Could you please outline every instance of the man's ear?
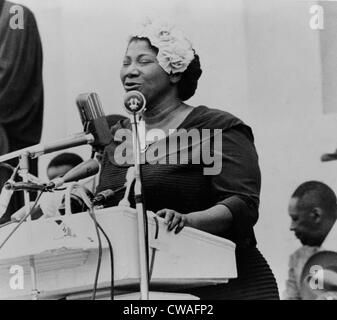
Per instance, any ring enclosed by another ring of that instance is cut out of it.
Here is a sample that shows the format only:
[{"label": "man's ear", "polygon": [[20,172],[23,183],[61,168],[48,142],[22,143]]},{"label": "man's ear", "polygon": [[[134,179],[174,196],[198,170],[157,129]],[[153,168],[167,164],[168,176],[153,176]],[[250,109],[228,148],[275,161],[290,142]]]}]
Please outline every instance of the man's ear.
[{"label": "man's ear", "polygon": [[323,217],[323,210],[319,207],[314,207],[311,212],[311,216],[312,218],[315,223],[320,223],[322,221]]},{"label": "man's ear", "polygon": [[170,77],[170,81],[172,84],[176,84],[181,80],[182,76],[182,74],[181,73],[177,73],[175,74],[171,74]]}]

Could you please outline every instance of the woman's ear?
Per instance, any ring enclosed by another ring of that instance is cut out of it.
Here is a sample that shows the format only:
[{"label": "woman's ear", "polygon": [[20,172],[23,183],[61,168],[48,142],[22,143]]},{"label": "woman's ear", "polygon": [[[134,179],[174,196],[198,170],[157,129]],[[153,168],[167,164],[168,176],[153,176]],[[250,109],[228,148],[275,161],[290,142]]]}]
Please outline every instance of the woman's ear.
[{"label": "woman's ear", "polygon": [[170,77],[170,81],[172,84],[176,84],[181,80],[182,76],[182,74],[180,73],[175,73],[177,74],[172,74],[168,77]]}]

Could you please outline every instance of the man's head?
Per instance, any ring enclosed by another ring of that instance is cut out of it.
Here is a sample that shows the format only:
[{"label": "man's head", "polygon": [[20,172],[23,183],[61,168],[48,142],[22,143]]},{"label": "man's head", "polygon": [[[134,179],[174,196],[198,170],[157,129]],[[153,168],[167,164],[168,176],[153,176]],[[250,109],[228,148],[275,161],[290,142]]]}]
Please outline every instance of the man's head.
[{"label": "man's head", "polygon": [[82,158],[76,154],[72,153],[61,153],[51,160],[47,168],[47,175],[50,180],[51,180],[57,177],[61,177],[70,170],[79,164],[83,162]]},{"label": "man's head", "polygon": [[314,181],[309,181],[302,184],[296,189],[291,198],[289,204],[289,214],[291,218],[291,223],[290,230],[294,232],[303,245],[316,246],[320,246],[329,232],[337,217],[337,203],[336,196],[332,189],[322,182]]}]

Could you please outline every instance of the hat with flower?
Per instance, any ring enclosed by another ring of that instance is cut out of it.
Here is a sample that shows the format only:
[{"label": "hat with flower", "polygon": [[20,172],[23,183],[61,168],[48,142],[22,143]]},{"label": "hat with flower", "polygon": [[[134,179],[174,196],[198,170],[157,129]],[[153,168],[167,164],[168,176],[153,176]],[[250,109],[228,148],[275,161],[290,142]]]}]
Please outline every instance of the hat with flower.
[{"label": "hat with flower", "polygon": [[174,26],[167,22],[160,22],[149,20],[147,20],[143,25],[141,30],[130,35],[130,38],[145,38],[149,40],[152,46],[156,47],[158,50],[157,58],[159,65],[163,68],[166,73],[171,74],[181,73],[184,72],[195,57],[195,53],[192,47],[192,43],[186,37],[181,30],[179,30]]}]

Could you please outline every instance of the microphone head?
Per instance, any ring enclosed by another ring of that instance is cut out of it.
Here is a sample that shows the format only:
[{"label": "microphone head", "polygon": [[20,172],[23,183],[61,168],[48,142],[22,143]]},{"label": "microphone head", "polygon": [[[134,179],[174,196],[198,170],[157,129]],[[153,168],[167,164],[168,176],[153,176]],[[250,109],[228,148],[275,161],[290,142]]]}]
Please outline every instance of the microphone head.
[{"label": "microphone head", "polygon": [[89,121],[91,121],[100,117],[104,117],[105,116],[103,111],[101,102],[99,97],[97,93],[92,92],[90,93],[83,93],[78,96],[76,100],[76,102],[81,119],[83,125],[84,125]]},{"label": "microphone head", "polygon": [[77,96],[76,102],[83,126],[86,133],[90,133],[94,135],[95,140],[93,146],[95,151],[102,152],[105,146],[109,144],[113,138],[111,134],[107,120],[102,107],[100,99],[97,93],[84,93]]},{"label": "microphone head", "polygon": [[64,183],[73,182],[90,177],[98,173],[100,168],[98,161],[94,159],[90,159],[88,160],[83,162],[73,168],[69,171],[62,177],[58,177],[52,180],[46,187],[50,189],[57,188],[64,184]]},{"label": "microphone head", "polygon": [[321,157],[321,161],[323,162],[337,160],[337,152],[334,153],[323,154]]},{"label": "microphone head", "polygon": [[87,178],[94,175],[98,173],[100,168],[98,161],[94,159],[90,159],[88,160],[83,162],[78,165],[66,173],[62,178],[65,183],[70,182],[76,181]]},{"label": "microphone head", "polygon": [[141,92],[134,90],[133,90],[126,93],[124,99],[124,105],[127,112],[127,113],[132,114],[137,114],[141,113],[145,111],[146,104],[146,100],[144,96]]}]

